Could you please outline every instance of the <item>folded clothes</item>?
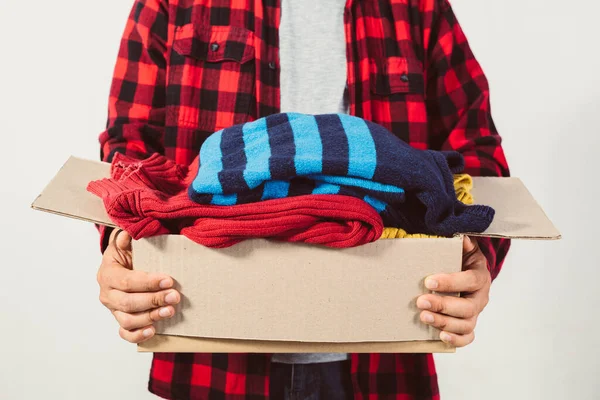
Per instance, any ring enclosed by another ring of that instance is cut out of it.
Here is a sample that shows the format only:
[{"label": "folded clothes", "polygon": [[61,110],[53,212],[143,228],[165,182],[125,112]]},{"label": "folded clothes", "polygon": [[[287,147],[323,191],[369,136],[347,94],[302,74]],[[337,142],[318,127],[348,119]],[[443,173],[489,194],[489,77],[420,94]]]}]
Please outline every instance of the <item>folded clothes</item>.
[{"label": "folded clothes", "polygon": [[[454,188],[456,193],[457,199],[467,205],[473,204],[473,197],[471,193],[473,186],[473,181],[471,176],[467,174],[456,174],[454,177]],[[417,238],[441,238],[441,236],[416,233],[410,233],[400,228],[384,227],[382,234],[381,239],[394,239]]]},{"label": "folded clothes", "polygon": [[202,145],[199,156],[200,164],[196,175],[189,189],[190,199],[202,204],[227,205],[254,203],[266,200],[313,194],[335,194],[355,197],[366,201],[380,213],[386,226],[401,228],[407,231],[446,236],[450,236],[458,232],[483,232],[493,220],[494,209],[484,206],[467,206],[457,199],[453,186],[453,173],[461,172],[465,162],[459,153],[414,149],[381,126],[356,117],[341,114],[309,115],[294,113],[282,113],[224,129],[213,134]]},{"label": "folded clothes", "polygon": [[135,239],[169,233],[179,233],[202,245],[219,248],[228,247],[248,238],[270,238],[283,241],[312,243],[335,248],[353,247],[377,240],[381,235],[383,226],[381,217],[372,207],[360,199],[339,195],[302,196],[269,200],[256,204],[245,204],[229,206],[201,205],[189,199],[187,189],[197,169],[197,160],[190,165],[191,175],[187,167],[181,166],[156,153],[141,162],[116,153],[111,169],[111,178],[90,182],[87,190],[102,198],[108,215],[114,223],[126,231]]}]

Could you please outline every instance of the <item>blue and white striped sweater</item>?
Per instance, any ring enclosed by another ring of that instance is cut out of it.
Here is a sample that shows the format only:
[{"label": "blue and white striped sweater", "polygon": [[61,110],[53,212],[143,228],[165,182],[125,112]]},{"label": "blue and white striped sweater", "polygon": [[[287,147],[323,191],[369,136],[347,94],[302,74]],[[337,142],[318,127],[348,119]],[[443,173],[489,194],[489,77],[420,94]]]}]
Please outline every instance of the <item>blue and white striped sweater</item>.
[{"label": "blue and white striped sweater", "polygon": [[359,197],[374,207],[382,215],[385,225],[401,227],[408,231],[442,235],[451,235],[457,232],[474,232],[486,230],[493,216],[493,209],[479,206],[467,207],[455,199],[452,173],[462,171],[463,158],[456,152],[425,151],[414,149],[381,126],[357,117],[341,114],[308,115],[296,113],[281,113],[224,129],[213,134],[205,141],[200,150],[199,171],[189,190],[190,198],[202,204],[231,205],[308,194],[338,194]]}]

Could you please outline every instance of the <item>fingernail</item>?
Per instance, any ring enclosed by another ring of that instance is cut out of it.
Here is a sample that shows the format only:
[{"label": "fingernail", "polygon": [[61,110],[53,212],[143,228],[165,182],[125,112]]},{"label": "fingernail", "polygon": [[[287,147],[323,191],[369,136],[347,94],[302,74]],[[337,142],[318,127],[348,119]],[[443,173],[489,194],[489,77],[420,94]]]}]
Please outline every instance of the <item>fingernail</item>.
[{"label": "fingernail", "polygon": [[165,300],[167,303],[171,304],[175,304],[177,301],[177,294],[174,292],[170,292],[170,293],[166,295]]},{"label": "fingernail", "polygon": [[171,310],[169,308],[165,307],[166,308],[161,308],[159,311],[159,316],[164,318],[172,316],[171,315]]},{"label": "fingernail", "polygon": [[162,289],[167,289],[167,288],[171,287],[171,280],[169,279],[164,279],[159,282],[159,287]]},{"label": "fingernail", "polygon": [[149,337],[153,335],[153,329],[149,328],[147,329],[145,329],[142,333],[144,337]]},{"label": "fingernail", "polygon": [[440,338],[443,342],[450,343],[452,338],[451,337],[450,335],[444,332],[441,332],[440,334]]},{"label": "fingernail", "polygon": [[425,284],[426,288],[433,290],[433,289],[437,289],[439,285],[437,281],[436,280],[431,278],[428,278],[425,280]]},{"label": "fingernail", "polygon": [[429,314],[430,313],[425,313],[422,317],[423,322],[428,323],[432,323],[434,322],[434,318],[433,315]]},{"label": "fingernail", "polygon": [[421,309],[430,309],[432,306],[430,302],[424,299],[418,299],[417,302],[417,307]]}]

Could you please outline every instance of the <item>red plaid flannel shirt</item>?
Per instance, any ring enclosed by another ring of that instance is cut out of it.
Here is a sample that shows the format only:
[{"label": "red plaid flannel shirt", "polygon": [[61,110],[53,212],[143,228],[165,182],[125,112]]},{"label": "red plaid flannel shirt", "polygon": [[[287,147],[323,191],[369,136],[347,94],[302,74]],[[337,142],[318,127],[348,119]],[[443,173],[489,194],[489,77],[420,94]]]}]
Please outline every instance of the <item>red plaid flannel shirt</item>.
[{"label": "red plaid flannel shirt", "polygon": [[[158,151],[181,164],[190,163],[207,137],[219,129],[279,112],[278,28],[280,19],[280,2],[276,0],[136,0],[124,32],[111,86],[107,129],[100,136],[102,160],[110,162],[116,151],[141,158]],[[459,151],[465,156],[467,174],[475,175],[508,176],[509,170],[490,111],[488,82],[474,56],[447,0],[348,0],[344,16],[347,50],[348,91],[351,114],[379,123],[416,148]],[[148,389],[161,397],[173,399],[266,399],[269,391],[269,356],[262,354],[154,354]],[[439,399],[436,371],[432,356],[419,354],[351,354],[351,374],[356,399]],[[497,239],[478,239],[494,279],[509,248],[509,241]]]}]

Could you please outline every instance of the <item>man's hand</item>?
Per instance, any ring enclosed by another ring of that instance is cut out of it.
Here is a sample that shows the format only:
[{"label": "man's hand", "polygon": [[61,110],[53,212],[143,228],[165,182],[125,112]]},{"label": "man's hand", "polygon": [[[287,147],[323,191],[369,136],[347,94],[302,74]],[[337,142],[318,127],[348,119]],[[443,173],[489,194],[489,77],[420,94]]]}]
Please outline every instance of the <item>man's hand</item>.
[{"label": "man's hand", "polygon": [[445,342],[458,347],[466,346],[474,341],[474,331],[478,317],[488,302],[491,283],[491,277],[487,267],[487,262],[476,241],[465,236],[463,244],[463,265],[462,272],[450,274],[441,274],[429,276],[425,280],[425,287],[435,292],[442,293],[461,293],[461,297],[449,296],[442,296],[435,294],[426,294],[419,297],[416,303],[418,308],[423,310],[420,315],[421,321],[441,330],[440,339]]},{"label": "man's hand", "polygon": [[131,238],[126,232],[115,229],[111,234],[109,244],[103,255],[102,263],[98,271],[97,278],[100,288],[100,300],[114,315],[120,326],[120,336],[127,341],[134,343],[140,343],[152,337],[155,333],[154,322],[163,319],[171,318],[175,312],[174,305],[180,302],[180,295],[177,291],[170,289],[173,285],[173,278],[162,274],[150,274],[140,271],[133,270],[131,251]]}]

